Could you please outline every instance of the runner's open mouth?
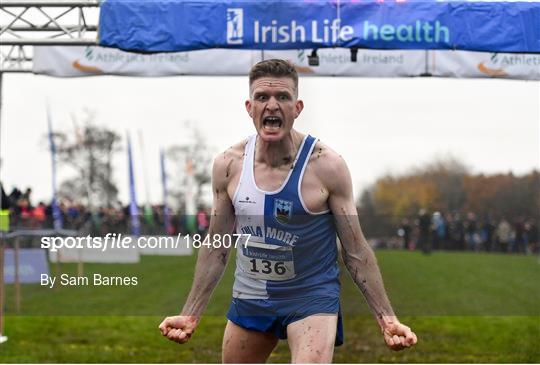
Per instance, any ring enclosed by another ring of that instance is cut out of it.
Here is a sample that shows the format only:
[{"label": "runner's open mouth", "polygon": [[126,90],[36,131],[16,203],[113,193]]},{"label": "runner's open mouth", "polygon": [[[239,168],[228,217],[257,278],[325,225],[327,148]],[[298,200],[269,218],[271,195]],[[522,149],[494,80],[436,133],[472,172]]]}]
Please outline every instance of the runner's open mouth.
[{"label": "runner's open mouth", "polygon": [[277,129],[281,127],[282,125],[282,120],[280,117],[274,116],[268,116],[263,119],[263,127],[266,129]]}]

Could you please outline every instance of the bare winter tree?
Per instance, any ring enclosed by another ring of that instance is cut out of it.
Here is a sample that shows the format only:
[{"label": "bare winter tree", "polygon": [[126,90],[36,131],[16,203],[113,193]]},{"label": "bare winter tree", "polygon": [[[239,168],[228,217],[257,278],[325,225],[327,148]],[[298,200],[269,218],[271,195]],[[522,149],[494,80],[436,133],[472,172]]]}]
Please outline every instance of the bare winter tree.
[{"label": "bare winter tree", "polygon": [[186,168],[190,160],[193,171],[193,175],[195,182],[195,199],[197,204],[204,203],[204,197],[210,186],[212,162],[216,149],[209,145],[206,138],[198,128],[186,122],[186,131],[189,136],[189,141],[181,145],[175,145],[169,148],[166,153],[168,158],[172,163],[167,165],[173,167],[173,184],[171,184],[171,195],[175,202],[175,205],[181,209],[185,206],[185,197],[187,177]]},{"label": "bare winter tree", "polygon": [[84,204],[90,207],[105,206],[109,207],[117,202],[118,189],[113,179],[112,160],[115,153],[119,151],[120,136],[115,132],[104,127],[95,125],[95,112],[86,109],[82,124],[78,126],[74,118],[74,132],[58,132],[54,134],[59,166],[69,167],[75,171],[74,176],[62,182],[59,189],[59,195]]}]

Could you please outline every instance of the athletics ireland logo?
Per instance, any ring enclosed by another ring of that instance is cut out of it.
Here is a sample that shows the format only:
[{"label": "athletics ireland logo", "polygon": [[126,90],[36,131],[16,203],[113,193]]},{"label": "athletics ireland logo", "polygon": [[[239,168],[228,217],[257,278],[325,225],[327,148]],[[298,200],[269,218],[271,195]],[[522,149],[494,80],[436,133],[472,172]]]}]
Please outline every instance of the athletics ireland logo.
[{"label": "athletics ireland logo", "polygon": [[243,9],[239,8],[228,8],[227,11],[227,44],[243,44]]},{"label": "athletics ireland logo", "polygon": [[290,201],[279,199],[275,199],[274,202],[274,216],[277,220],[279,222],[283,224],[288,224],[292,217],[292,209],[293,203]]}]

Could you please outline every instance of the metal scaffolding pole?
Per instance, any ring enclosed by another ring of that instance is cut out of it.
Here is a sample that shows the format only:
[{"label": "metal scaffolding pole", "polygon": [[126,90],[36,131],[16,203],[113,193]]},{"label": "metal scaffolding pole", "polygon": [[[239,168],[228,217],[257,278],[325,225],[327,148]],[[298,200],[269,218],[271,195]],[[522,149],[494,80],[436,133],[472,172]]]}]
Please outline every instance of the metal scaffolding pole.
[{"label": "metal scaffolding pole", "polygon": [[60,45],[64,46],[97,45],[97,36],[100,0],[69,0],[41,1],[1,0],[0,5],[0,72],[32,72],[33,46],[49,46]]},{"label": "metal scaffolding pole", "polygon": [[7,341],[7,337],[3,335],[4,333],[4,238],[0,236],[0,344]]},{"label": "metal scaffolding pole", "polygon": [[[1,0],[0,5],[0,131],[2,126],[3,73],[23,73],[32,72],[33,56],[33,46],[51,46],[60,45],[65,46],[98,45],[97,36],[100,0],[32,0],[28,1],[16,0]],[[4,237],[0,237],[0,344],[8,339],[4,335],[4,282],[3,278],[4,250]]]}]

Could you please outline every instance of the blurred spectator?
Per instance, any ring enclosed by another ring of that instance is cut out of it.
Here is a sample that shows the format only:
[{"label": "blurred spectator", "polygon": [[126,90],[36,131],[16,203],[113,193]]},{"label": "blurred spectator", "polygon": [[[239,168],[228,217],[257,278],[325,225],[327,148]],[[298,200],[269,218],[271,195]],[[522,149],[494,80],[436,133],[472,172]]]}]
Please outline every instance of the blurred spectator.
[{"label": "blurred spectator", "polygon": [[488,216],[486,216],[482,225],[481,232],[481,236],[484,247],[484,248],[487,252],[491,252],[493,249],[493,238],[495,229],[495,225],[491,218]]},{"label": "blurred spectator", "polygon": [[6,232],[9,231],[10,221],[10,209],[12,204],[11,203],[10,199],[5,192],[2,183],[0,182],[1,195],[0,208],[0,231]]},{"label": "blurred spectator", "polygon": [[33,226],[36,228],[43,227],[46,220],[46,208],[45,203],[41,202],[33,209],[32,214],[34,221],[34,222]]},{"label": "blurred spectator", "polygon": [[199,234],[206,234],[207,230],[209,226],[209,221],[208,216],[204,208],[205,207],[201,207],[197,213],[197,229]]},{"label": "blurred spectator", "polygon": [[431,253],[430,231],[431,225],[431,220],[426,210],[422,208],[419,212],[418,221],[417,221],[419,231],[418,244],[424,254],[428,254]]},{"label": "blurred spectator", "polygon": [[526,252],[525,229],[524,222],[522,217],[518,217],[515,222],[514,225],[514,239],[512,243],[512,248],[511,252],[517,253],[517,252],[521,253],[525,253]]},{"label": "blurred spectator", "polygon": [[11,202],[15,203],[21,198],[22,194],[22,193],[19,189],[15,188],[13,188],[13,189],[9,196]]},{"label": "blurred spectator", "polygon": [[403,243],[402,247],[407,250],[411,249],[410,241],[412,228],[407,218],[402,219],[402,223],[398,233],[399,236],[402,237]]},{"label": "blurred spectator", "polygon": [[16,210],[18,214],[19,220],[20,218],[19,224],[22,226],[30,226],[30,222],[32,215],[32,208],[29,203],[29,202],[26,198],[23,198],[19,199],[16,206]]},{"label": "blurred spectator", "polygon": [[30,206],[31,204],[31,197],[32,189],[29,187],[27,187],[24,193],[23,195],[22,193],[22,199],[26,199],[28,202]]},{"label": "blurred spectator", "polygon": [[465,241],[467,245],[467,249],[471,251],[475,251],[480,242],[480,238],[478,234],[477,229],[476,215],[470,211],[467,215],[467,220],[465,224]]},{"label": "blurred spectator", "polygon": [[0,206],[1,204],[0,209],[5,210],[10,208],[11,206],[11,201],[9,197],[7,195],[3,187],[3,184],[0,182],[1,197]]},{"label": "blurred spectator", "polygon": [[142,226],[144,234],[151,235],[156,234],[155,219],[155,215],[154,208],[152,207],[148,204],[146,204],[143,209],[143,215],[144,221]]},{"label": "blurred spectator", "polygon": [[464,226],[462,221],[459,212],[455,212],[453,216],[452,222],[449,228],[450,231],[449,234],[451,238],[451,248],[455,250],[462,250],[465,248],[464,243],[464,237],[465,235],[464,230]]},{"label": "blurred spectator", "polygon": [[178,216],[178,219],[176,220],[177,226],[177,231],[185,234],[189,232],[188,231],[187,226],[188,226],[187,222],[187,218],[185,214],[180,213]]},{"label": "blurred spectator", "polygon": [[538,227],[535,223],[533,219],[528,219],[525,225],[525,230],[526,240],[528,245],[528,249],[527,254],[537,253],[539,248],[538,245],[539,234]]},{"label": "blurred spectator", "polygon": [[433,236],[432,234],[433,242],[433,247],[436,251],[442,248],[442,243],[444,240],[446,233],[446,225],[444,219],[439,211],[433,213],[432,220],[431,225],[432,223]]},{"label": "blurred spectator", "polygon": [[497,227],[496,231],[498,250],[502,252],[507,252],[510,248],[510,244],[513,238],[513,234],[511,226],[507,220],[503,218]]}]

